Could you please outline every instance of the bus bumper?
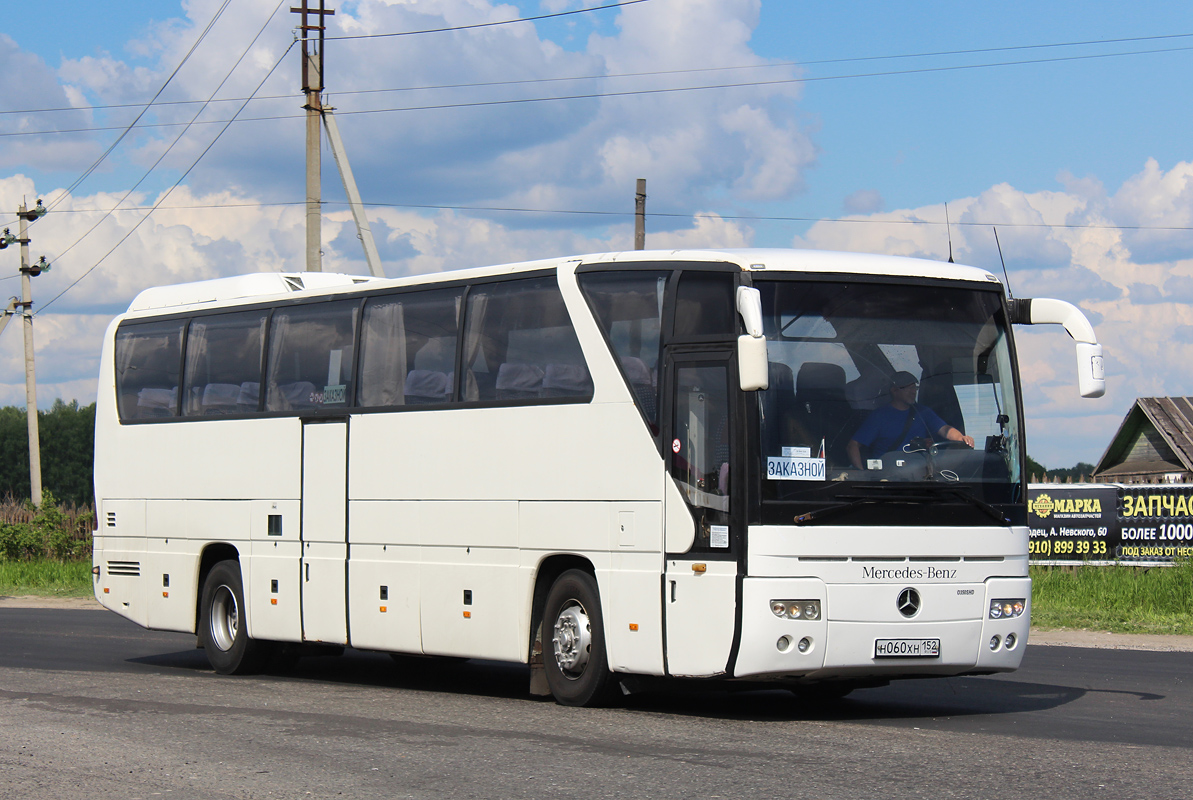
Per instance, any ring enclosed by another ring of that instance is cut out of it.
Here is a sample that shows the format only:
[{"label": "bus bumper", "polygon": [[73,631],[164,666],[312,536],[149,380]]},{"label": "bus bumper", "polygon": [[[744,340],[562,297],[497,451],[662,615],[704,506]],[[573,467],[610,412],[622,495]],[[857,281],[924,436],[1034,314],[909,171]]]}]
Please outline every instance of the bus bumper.
[{"label": "bus bumper", "polygon": [[[1027,642],[1030,623],[1030,580],[1025,578],[991,578],[981,583],[831,585],[813,578],[745,578],[743,582],[740,643],[732,674],[738,678],[763,678],[814,681],[844,678],[885,678],[1013,671],[1020,665]],[[774,600],[821,600],[820,619],[792,619],[776,616],[770,609]],[[1024,612],[1017,617],[990,619],[989,607],[996,600],[1024,600]],[[898,603],[904,589],[915,589],[919,608],[908,616]],[[922,653],[911,657],[885,656],[881,650],[918,650]]]}]

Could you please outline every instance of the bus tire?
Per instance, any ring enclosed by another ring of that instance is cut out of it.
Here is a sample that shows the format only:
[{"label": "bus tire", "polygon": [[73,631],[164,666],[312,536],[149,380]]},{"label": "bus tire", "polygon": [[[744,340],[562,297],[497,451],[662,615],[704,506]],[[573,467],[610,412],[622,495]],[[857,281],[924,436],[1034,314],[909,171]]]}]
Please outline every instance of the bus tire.
[{"label": "bus tire", "polygon": [[199,639],[214,670],[221,674],[248,674],[259,671],[270,655],[268,644],[250,639],[247,633],[243,587],[239,561],[225,560],[216,564],[208,574],[203,589],[200,610]]},{"label": "bus tire", "polygon": [[568,570],[558,577],[548,593],[544,606],[543,621],[544,648],[543,659],[548,686],[557,703],[567,706],[596,706],[605,704],[610,700],[615,683],[609,670],[603,628],[603,620],[597,584],[593,576],[581,570]]}]

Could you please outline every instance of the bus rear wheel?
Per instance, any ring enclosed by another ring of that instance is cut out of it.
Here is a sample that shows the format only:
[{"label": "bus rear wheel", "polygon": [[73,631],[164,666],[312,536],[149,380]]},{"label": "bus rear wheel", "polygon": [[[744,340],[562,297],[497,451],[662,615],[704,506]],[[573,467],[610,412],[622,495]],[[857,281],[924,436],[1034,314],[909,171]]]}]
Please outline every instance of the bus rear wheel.
[{"label": "bus rear wheel", "polygon": [[594,576],[580,570],[568,570],[558,577],[548,593],[543,612],[544,666],[549,689],[558,703],[567,706],[594,706],[606,704],[611,698],[615,683],[608,668],[599,593]]},{"label": "bus rear wheel", "polygon": [[209,572],[204,584],[200,608],[199,639],[214,670],[221,674],[249,674],[260,670],[270,654],[268,644],[250,639],[247,632],[243,587],[239,561],[226,560],[216,564]]}]

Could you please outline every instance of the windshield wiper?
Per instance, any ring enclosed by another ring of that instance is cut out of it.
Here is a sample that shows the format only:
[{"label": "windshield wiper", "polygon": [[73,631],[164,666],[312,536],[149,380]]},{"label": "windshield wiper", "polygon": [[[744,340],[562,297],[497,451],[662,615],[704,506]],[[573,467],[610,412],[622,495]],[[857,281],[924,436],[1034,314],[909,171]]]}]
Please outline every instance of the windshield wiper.
[{"label": "windshield wiper", "polygon": [[881,503],[921,504],[935,502],[945,495],[957,498],[981,511],[1000,524],[1008,526],[1012,522],[998,509],[982,500],[958,488],[945,487],[937,485],[923,485],[911,487],[881,487],[874,485],[863,491],[836,494],[834,499],[848,501],[795,516],[794,524],[801,525],[855,509],[863,505]]}]

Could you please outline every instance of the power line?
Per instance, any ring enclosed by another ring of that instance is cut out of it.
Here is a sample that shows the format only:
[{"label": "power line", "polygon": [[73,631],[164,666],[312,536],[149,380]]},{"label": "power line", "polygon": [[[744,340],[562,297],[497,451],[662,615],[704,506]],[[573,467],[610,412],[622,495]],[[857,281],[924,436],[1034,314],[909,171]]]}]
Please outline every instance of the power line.
[{"label": "power line", "polygon": [[326,37],[326,41],[341,40],[354,40],[406,36],[458,31],[492,27],[518,23],[543,20],[639,4],[650,0],[627,0],[600,6],[595,6],[568,11],[514,19],[422,30]]},{"label": "power line", "polygon": [[[471,88],[627,78],[747,70],[758,70],[830,64],[976,54],[1013,51],[1188,38],[1193,37],[1193,33],[1176,34],[1069,42],[1047,43],[906,54],[892,54],[803,61],[790,61],[700,68],[535,78],[515,80],[473,82],[338,91],[333,94],[340,97],[365,94]],[[301,92],[292,94],[198,100],[156,101],[151,104],[159,107],[232,102],[286,100],[302,98]],[[32,109],[0,110],[0,115],[105,110],[146,107],[147,103],[116,104]],[[1133,51],[1111,55],[1132,55],[1138,53]],[[1138,52],[1168,52],[1167,50]]]},{"label": "power line", "polygon": [[[798,84],[907,75],[939,73],[955,71],[1078,61],[1175,52],[1193,51],[1193,46],[1100,54],[1093,54],[964,65],[954,65],[826,76],[819,76],[674,87],[497,100],[491,100],[383,108],[338,111],[339,116],[453,109],[650,95]],[[0,133],[0,137],[27,136],[117,130],[121,126],[95,126],[85,128],[11,132]],[[178,127],[184,125],[224,124],[230,120],[207,120],[191,123],[151,123],[138,126],[142,129]],[[281,114],[240,118],[240,122],[270,121],[303,118],[302,114]]]},{"label": "power line", "polygon": [[161,86],[147,105],[100,156],[73,182],[56,197],[47,204],[47,209],[52,210],[66,197],[82,184],[115,149],[131,131],[179,72],[211,30],[232,0],[224,0],[202,32],[177,66]]},{"label": "power line", "polygon": [[[705,215],[714,215],[723,220],[742,221],[863,224],[881,225],[946,226],[945,221],[915,218],[903,219],[879,219],[860,217],[818,217],[730,214],[725,214],[713,211],[695,211],[691,212],[648,212],[647,217],[684,219]],[[558,209],[494,206],[365,202],[365,207],[386,208],[547,215],[598,216],[632,218],[635,212],[592,209]],[[993,225],[1006,228],[1118,230],[1193,232],[1193,226],[1175,225],[1134,225],[1103,223],[1080,223],[961,221],[955,220],[948,224],[960,227],[989,227]],[[240,202],[193,204],[170,206],[161,205],[138,207],[112,208],[107,211],[146,211],[199,210],[304,206],[306,201],[277,201],[273,202]],[[71,209],[57,213],[94,213],[100,209]],[[348,202],[323,200],[323,206],[346,206]]]},{"label": "power line", "polygon": [[[195,159],[190,166],[133,227],[94,264],[48,302],[44,304],[38,314],[44,313],[47,308],[69,291],[98,267],[137,230],[183,181],[218,141],[236,119],[235,114]],[[258,85],[255,91],[260,89],[281,64],[297,41],[296,39],[282,54]],[[238,115],[247,105],[247,99],[237,112]]]},{"label": "power line", "polygon": [[[160,164],[186,134],[207,106],[205,103],[195,114],[187,125],[159,155],[153,163],[136,182],[133,186],[128,189],[112,209],[108,210],[99,220],[63,251],[57,255],[60,258],[80,243],[105,221],[149,176]],[[285,0],[279,0],[274,10],[211,94],[213,98],[237,69],[261,36]]]}]

